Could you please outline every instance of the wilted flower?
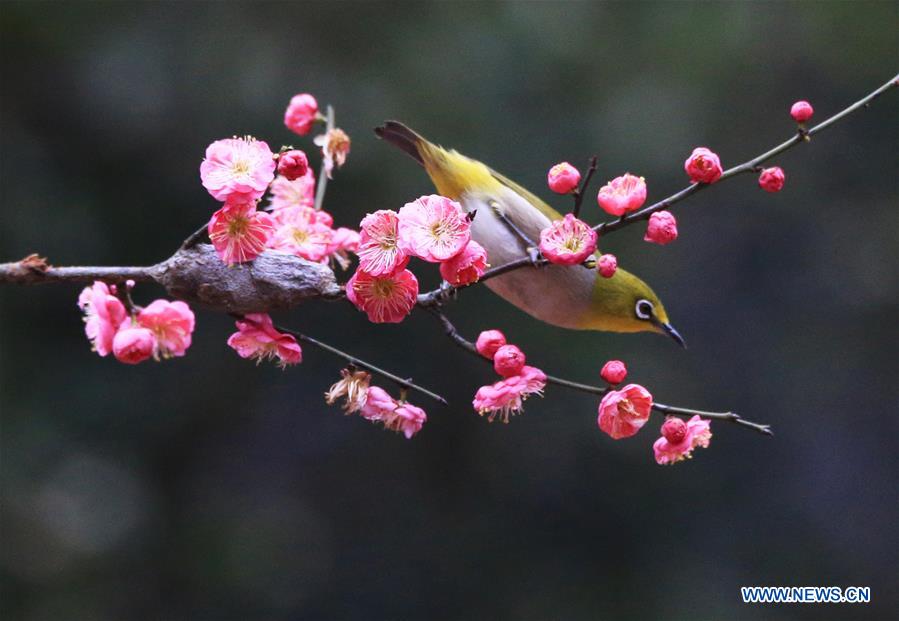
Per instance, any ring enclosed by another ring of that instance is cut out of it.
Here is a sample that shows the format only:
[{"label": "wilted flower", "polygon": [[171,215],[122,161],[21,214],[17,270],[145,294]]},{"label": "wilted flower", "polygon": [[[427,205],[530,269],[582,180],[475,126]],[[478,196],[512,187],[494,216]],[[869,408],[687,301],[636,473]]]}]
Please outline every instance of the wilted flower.
[{"label": "wilted flower", "polygon": [[366,400],[360,412],[361,416],[373,422],[381,422],[387,430],[403,433],[408,440],[421,429],[427,418],[424,410],[405,401],[397,401],[384,390],[376,386],[370,386]]},{"label": "wilted flower", "polygon": [[634,211],[643,205],[647,196],[647,187],[644,178],[627,173],[610,181],[600,189],[597,195],[598,206],[611,215],[618,216]]},{"label": "wilted flower", "polygon": [[202,184],[216,200],[238,199],[245,202],[258,200],[264,193],[273,179],[276,166],[273,154],[266,143],[249,137],[218,140],[210,144],[200,168]]},{"label": "wilted flower", "polygon": [[411,271],[404,269],[386,276],[374,276],[358,268],[346,285],[346,298],[362,311],[366,312],[369,320],[375,323],[399,323],[409,314],[417,301],[418,289],[418,281]]},{"label": "wilted flower", "polygon": [[602,399],[598,409],[598,424],[600,429],[615,439],[619,439],[631,436],[637,433],[650,417],[652,405],[652,395],[643,387],[637,384],[630,384],[619,390],[610,390]]},{"label": "wilted flower", "polygon": [[399,246],[405,252],[430,262],[440,262],[448,260],[462,251],[470,240],[470,223],[459,203],[450,199],[437,195],[427,195],[406,204],[399,210]]},{"label": "wilted flower", "polygon": [[551,225],[541,231],[539,247],[546,259],[553,263],[565,265],[573,265],[581,263],[596,250],[597,234],[590,226],[569,213],[561,220],[554,221]]},{"label": "wilted flower", "polygon": [[350,149],[351,142],[349,136],[342,130],[338,128],[334,128],[324,134],[318,136],[313,140],[314,144],[322,148],[323,158],[323,165],[329,179],[332,179],[332,172],[334,167],[341,168],[345,162]]},{"label": "wilted flower", "polygon": [[339,399],[345,396],[345,402],[343,408],[347,415],[361,410],[366,403],[371,377],[369,372],[347,369],[341,370],[341,379],[330,387],[325,396],[325,400],[328,405],[333,405]]},{"label": "wilted flower", "polygon": [[219,257],[228,265],[250,261],[263,252],[273,232],[273,222],[271,216],[257,210],[254,202],[226,202],[224,206],[213,214],[207,228],[208,235]]},{"label": "wilted flower", "polygon": [[269,314],[257,313],[247,315],[235,322],[238,331],[229,337],[227,343],[233,349],[243,358],[255,359],[258,363],[264,360],[277,358],[279,366],[283,368],[290,364],[296,364],[302,362],[302,350],[295,337],[289,334],[281,333],[275,328]]}]

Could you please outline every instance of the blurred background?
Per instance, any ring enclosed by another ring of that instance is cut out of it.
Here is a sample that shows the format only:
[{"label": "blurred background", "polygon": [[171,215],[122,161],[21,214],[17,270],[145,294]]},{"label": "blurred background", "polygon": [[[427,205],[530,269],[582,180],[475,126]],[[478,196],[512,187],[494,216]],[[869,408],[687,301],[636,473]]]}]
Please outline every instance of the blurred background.
[{"label": "blurred background", "polygon": [[[6,619],[885,619],[899,610],[897,321],[897,111],[896,92],[777,160],[788,180],[780,194],[764,194],[750,175],[713,188],[676,208],[682,237],[667,248],[643,243],[641,226],[610,236],[602,247],[653,284],[691,348],[685,352],[659,336],[567,332],[537,323],[481,288],[465,292],[448,313],[467,336],[498,326],[542,369],[592,383],[604,361],[619,357],[662,402],[726,411],[773,424],[774,439],[719,423],[710,448],[672,469],[655,465],[651,450],[661,419],[630,440],[614,442],[596,428],[597,398],[551,387],[508,426],[487,424],[470,409],[471,396],[494,372],[446,341],[430,317],[416,314],[399,326],[374,326],[347,304],[309,304],[277,319],[414,378],[449,397],[449,408],[414,397],[430,414],[423,432],[409,441],[324,405],[321,392],[337,378],[341,361],[306,346],[304,364],[286,371],[241,360],[224,344],[234,325],[225,316],[199,311],[193,347],[184,359],[132,368],[91,353],[76,304],[78,286],[0,287],[0,420],[2,435],[2,616]],[[628,171],[646,176],[653,201],[686,185],[682,162],[695,145],[709,145],[731,166],[781,142],[795,129],[787,110],[796,99],[809,99],[820,121],[888,80],[896,71],[899,6],[895,2],[767,3],[21,3],[1,4],[0,261],[40,252],[56,264],[132,265],[161,261],[218,206],[200,185],[198,167],[208,142],[240,133],[315,150],[282,127],[283,110],[293,93],[310,92],[336,107],[338,123],[354,138],[348,163],[329,187],[326,205],[340,225],[354,226],[367,211],[397,207],[431,189],[421,170],[370,132],[383,118],[401,119],[434,140],[480,158],[566,209],[545,187],[545,172],[554,162],[599,156],[599,183]],[[870,585],[870,605],[743,606],[740,585]],[[145,304],[163,292],[144,284],[134,294]],[[436,269],[415,268],[425,284],[436,283]],[[585,217],[598,222],[598,210],[588,198]]]}]

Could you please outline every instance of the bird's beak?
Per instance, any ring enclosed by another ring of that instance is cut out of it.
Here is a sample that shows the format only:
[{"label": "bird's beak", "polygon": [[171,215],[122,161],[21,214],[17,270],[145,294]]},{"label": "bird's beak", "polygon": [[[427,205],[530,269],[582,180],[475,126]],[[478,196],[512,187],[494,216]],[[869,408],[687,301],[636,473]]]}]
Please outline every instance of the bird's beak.
[{"label": "bird's beak", "polygon": [[679,332],[669,323],[664,323],[653,317],[653,323],[663,332],[669,336],[679,345],[686,350],[687,348],[686,342]]}]

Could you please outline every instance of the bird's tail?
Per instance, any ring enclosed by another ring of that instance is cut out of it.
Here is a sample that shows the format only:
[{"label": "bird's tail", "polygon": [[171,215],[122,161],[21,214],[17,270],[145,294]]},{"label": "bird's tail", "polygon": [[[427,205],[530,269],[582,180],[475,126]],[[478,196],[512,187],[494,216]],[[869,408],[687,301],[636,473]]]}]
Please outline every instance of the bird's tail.
[{"label": "bird's tail", "polygon": [[388,120],[381,126],[375,128],[375,133],[378,137],[395,146],[411,157],[422,166],[426,166],[421,150],[421,146],[429,143],[425,139],[405,125],[399,122]]},{"label": "bird's tail", "polygon": [[374,129],[376,135],[397,147],[423,166],[440,194],[453,199],[457,199],[470,189],[480,189],[493,188],[499,184],[488,167],[453,150],[447,150],[432,143],[402,123],[395,121],[387,121],[381,126]]}]

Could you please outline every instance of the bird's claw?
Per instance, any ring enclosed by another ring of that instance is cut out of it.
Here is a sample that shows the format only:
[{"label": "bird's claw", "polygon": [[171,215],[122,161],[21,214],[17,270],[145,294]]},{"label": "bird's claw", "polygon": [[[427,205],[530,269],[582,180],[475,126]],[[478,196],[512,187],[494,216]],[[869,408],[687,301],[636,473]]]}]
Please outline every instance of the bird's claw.
[{"label": "bird's claw", "polygon": [[536,267],[540,264],[541,257],[541,253],[538,247],[531,246],[527,248],[527,255],[532,265]]}]

